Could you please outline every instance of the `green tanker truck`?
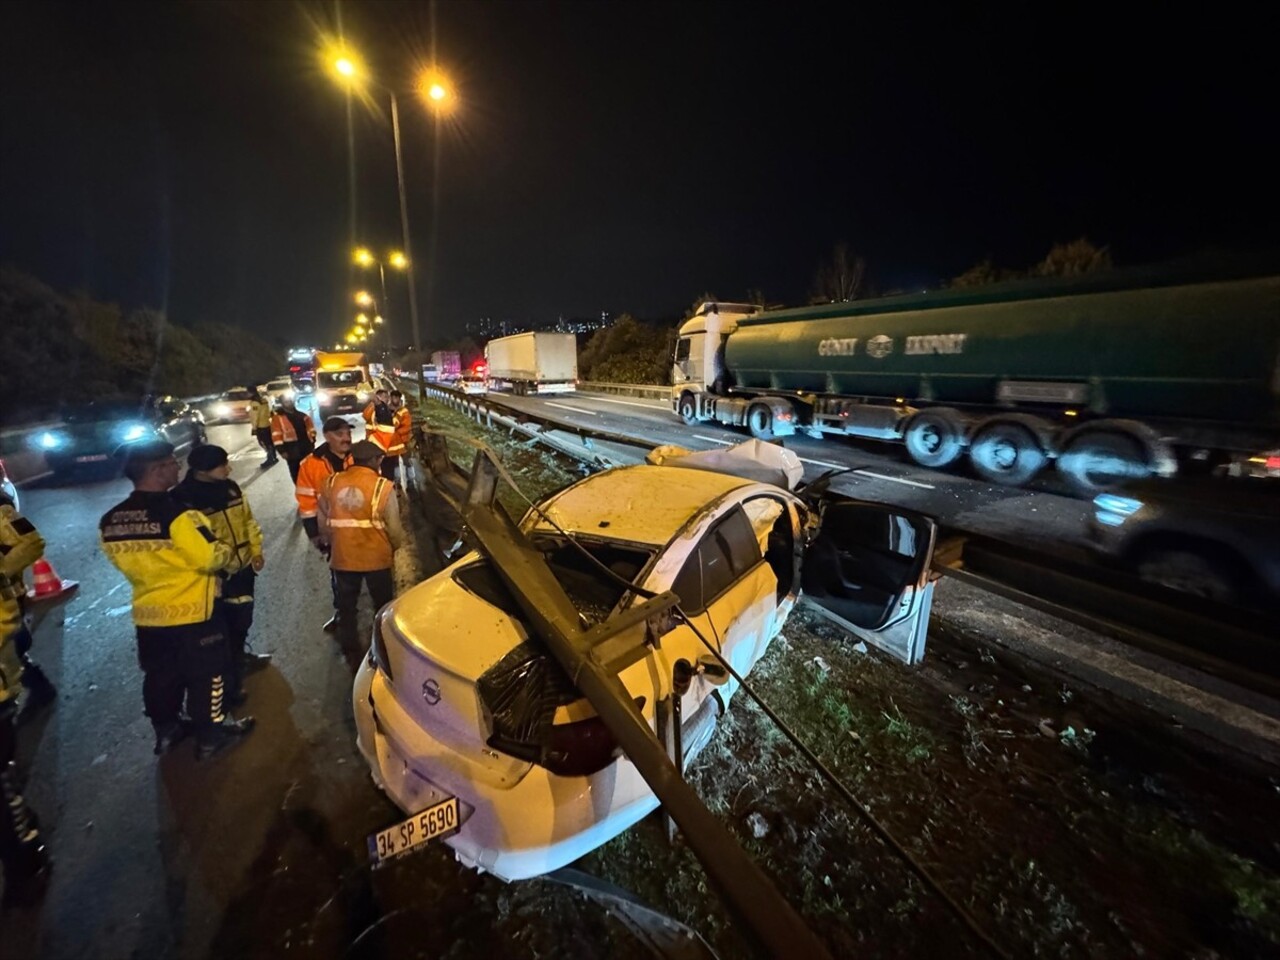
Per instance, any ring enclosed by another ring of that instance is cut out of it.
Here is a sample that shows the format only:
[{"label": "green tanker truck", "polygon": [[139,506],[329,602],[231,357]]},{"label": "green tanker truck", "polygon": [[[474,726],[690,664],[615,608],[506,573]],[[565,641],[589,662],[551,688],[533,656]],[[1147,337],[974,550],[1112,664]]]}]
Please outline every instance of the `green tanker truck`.
[{"label": "green tanker truck", "polygon": [[681,327],[673,365],[672,409],[688,424],[706,421],[747,428],[758,438],[839,435],[901,442],[916,463],[944,468],[967,454],[976,473],[990,481],[1021,486],[1052,462],[1081,493],[1094,493],[1123,477],[1175,473],[1185,462],[1209,463],[1280,446],[1280,272],[1185,282],[1156,272],[1119,272],[1067,282],[1034,281],[766,312],[752,305],[707,302]]}]

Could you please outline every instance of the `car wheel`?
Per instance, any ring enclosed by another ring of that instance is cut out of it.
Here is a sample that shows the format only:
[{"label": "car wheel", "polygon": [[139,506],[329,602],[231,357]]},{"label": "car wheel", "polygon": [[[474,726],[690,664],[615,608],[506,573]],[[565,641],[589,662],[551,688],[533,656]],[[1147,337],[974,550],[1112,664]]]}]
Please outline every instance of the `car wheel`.
[{"label": "car wheel", "polygon": [[909,454],[915,462],[924,467],[937,468],[949,466],[957,460],[963,451],[963,440],[961,426],[952,418],[945,414],[925,412],[912,419],[904,434],[903,441]]},{"label": "car wheel", "polygon": [[1057,468],[1078,495],[1092,497],[1113,487],[1122,480],[1147,476],[1152,472],[1149,460],[1136,438],[1118,433],[1099,431],[1080,435],[1070,443],[1057,460]]},{"label": "car wheel", "polygon": [[687,425],[695,425],[698,421],[695,399],[691,393],[686,392],[681,395],[678,412],[683,422]]},{"label": "car wheel", "polygon": [[1207,544],[1200,547],[1155,547],[1143,550],[1133,566],[1140,579],[1170,589],[1224,603],[1237,603],[1246,598],[1252,578],[1244,564],[1227,550]]},{"label": "car wheel", "polygon": [[753,437],[763,440],[768,440],[773,438],[772,423],[772,415],[770,409],[765,404],[755,404],[748,411],[747,424]]},{"label": "car wheel", "polygon": [[971,444],[969,454],[975,470],[984,480],[1010,486],[1021,486],[1033,478],[1045,465],[1047,458],[1038,440],[1027,428],[1015,423],[995,423],[979,430]]}]

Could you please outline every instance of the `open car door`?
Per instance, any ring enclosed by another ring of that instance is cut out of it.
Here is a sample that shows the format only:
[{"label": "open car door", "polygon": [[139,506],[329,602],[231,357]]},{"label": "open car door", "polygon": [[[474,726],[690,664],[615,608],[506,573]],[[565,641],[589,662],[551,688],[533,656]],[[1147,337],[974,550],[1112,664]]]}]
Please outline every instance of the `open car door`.
[{"label": "open car door", "polygon": [[933,589],[930,568],[936,537],[936,522],[922,515],[885,504],[832,498],[820,504],[820,531],[805,551],[801,581],[803,593],[823,615],[865,641],[872,643],[909,665],[923,659]]}]

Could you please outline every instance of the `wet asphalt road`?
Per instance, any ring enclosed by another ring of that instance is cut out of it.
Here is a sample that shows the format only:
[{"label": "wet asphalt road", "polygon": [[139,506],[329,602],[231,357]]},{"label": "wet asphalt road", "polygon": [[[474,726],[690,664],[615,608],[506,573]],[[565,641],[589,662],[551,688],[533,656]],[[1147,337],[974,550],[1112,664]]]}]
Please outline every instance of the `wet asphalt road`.
[{"label": "wet asphalt road", "polygon": [[195,763],[190,742],[157,761],[150,725],[142,713],[140,672],[136,664],[127,585],[97,549],[96,520],[129,492],[127,480],[38,484],[23,491],[23,508],[48,540],[47,555],[61,576],[81,581],[79,597],[38,623],[33,654],[59,686],[58,703],[20,729],[20,758],[27,772],[28,796],[44,821],[56,865],[42,907],[4,914],[4,957],[58,958],[274,955],[297,929],[298,955],[340,955],[370,915],[376,915],[364,859],[364,834],[400,818],[373,786],[355,748],[350,703],[351,670],[319,627],[330,614],[326,564],[304,538],[285,465],[261,471],[263,455],[244,426],[211,427],[209,439],[233,452],[233,477],[243,486],[265,534],[266,566],[259,580],[252,644],[275,657],[270,668],[248,679],[249,704],[238,712],[256,715],[259,727],[244,744],[206,763]]}]

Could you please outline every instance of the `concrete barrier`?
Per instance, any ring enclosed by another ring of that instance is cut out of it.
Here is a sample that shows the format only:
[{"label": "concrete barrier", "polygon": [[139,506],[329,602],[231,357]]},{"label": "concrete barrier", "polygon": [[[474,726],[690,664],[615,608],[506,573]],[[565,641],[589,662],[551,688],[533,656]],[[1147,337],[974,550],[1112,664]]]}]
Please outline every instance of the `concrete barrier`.
[{"label": "concrete barrier", "polygon": [[668,400],[672,392],[670,386],[603,382],[580,381],[577,388],[581,391],[621,395],[644,398]]}]

